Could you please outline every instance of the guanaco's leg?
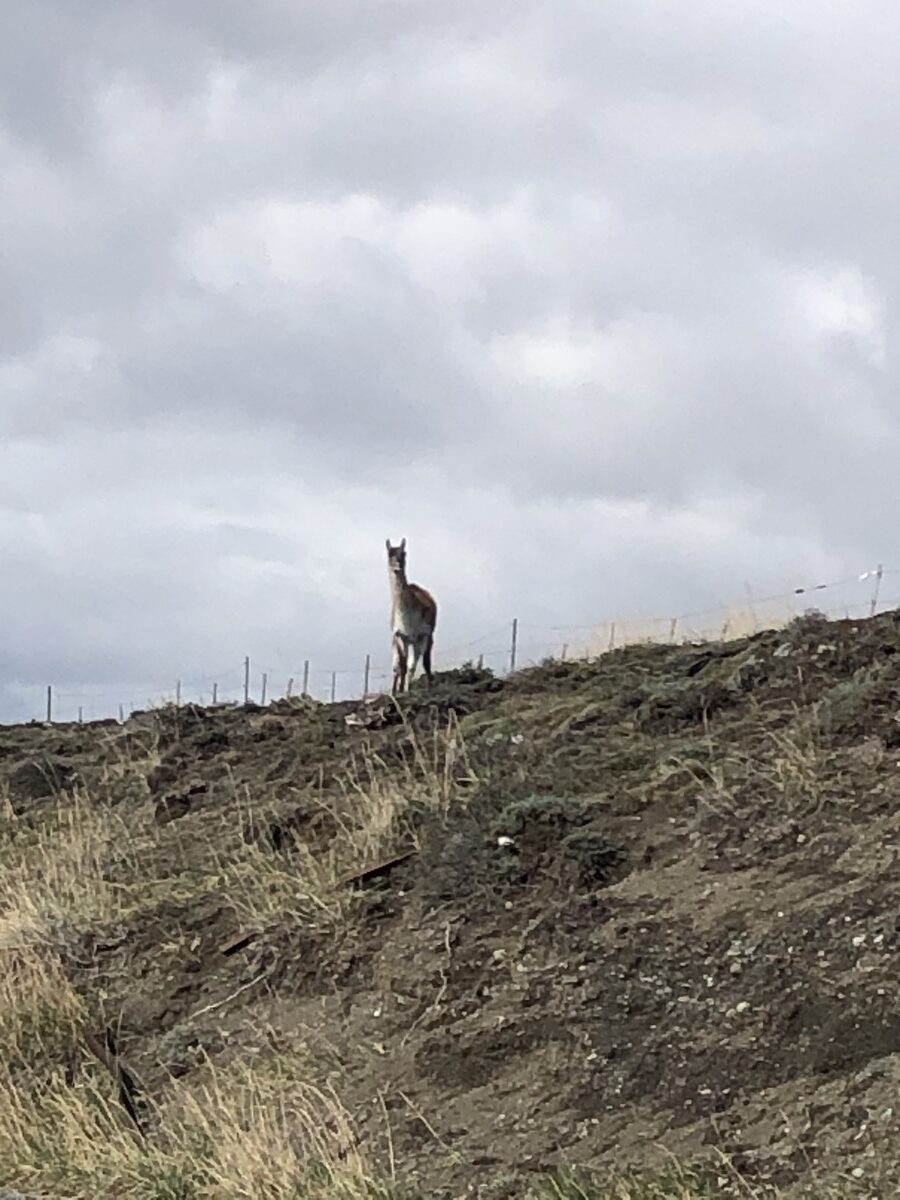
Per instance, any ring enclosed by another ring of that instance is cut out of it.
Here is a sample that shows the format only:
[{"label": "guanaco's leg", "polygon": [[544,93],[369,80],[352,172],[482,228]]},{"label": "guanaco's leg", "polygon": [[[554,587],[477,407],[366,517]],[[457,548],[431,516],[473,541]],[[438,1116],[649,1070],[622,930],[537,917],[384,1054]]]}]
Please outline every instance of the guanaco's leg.
[{"label": "guanaco's leg", "polygon": [[393,674],[392,695],[396,695],[405,690],[407,670],[407,642],[400,634],[395,634],[393,641]]},{"label": "guanaco's leg", "polygon": [[422,657],[423,668],[430,685],[432,681],[432,657],[433,636],[429,635],[426,640]]},{"label": "guanaco's leg", "polygon": [[417,639],[412,642],[412,659],[407,680],[407,688],[411,687],[416,672],[418,667],[420,658],[422,651],[422,645],[421,640]]}]

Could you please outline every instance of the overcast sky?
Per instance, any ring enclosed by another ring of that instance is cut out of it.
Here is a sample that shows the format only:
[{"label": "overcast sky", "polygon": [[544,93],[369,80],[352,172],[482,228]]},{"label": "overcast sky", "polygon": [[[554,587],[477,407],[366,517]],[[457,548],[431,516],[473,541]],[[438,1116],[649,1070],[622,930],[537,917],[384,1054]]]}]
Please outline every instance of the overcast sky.
[{"label": "overcast sky", "polygon": [[389,661],[388,596],[384,540],[408,537],[410,576],[434,591],[440,608],[436,653],[446,661],[504,648],[509,619],[519,616],[528,654],[569,637],[541,627],[714,608],[734,600],[857,575],[879,561],[898,569],[900,378],[894,330],[900,298],[900,9],[884,0],[678,0],[465,0],[178,0],[7,0],[0,51],[0,552],[0,719],[34,715],[40,688],[52,681],[66,710],[143,702],[181,676],[187,689],[238,687],[245,653],[278,691],[309,657],[320,693],[330,670]]}]

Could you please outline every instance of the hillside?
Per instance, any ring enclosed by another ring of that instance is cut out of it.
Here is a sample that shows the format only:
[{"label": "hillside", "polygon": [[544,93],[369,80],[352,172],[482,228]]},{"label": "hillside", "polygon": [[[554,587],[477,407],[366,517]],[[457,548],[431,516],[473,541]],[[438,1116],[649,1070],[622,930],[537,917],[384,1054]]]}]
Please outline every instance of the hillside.
[{"label": "hillside", "polygon": [[[805,617],[786,629],[720,645],[630,647],[589,662],[549,663],[502,680],[470,668],[444,674],[400,702],[322,705],[304,699],[245,709],[169,709],[135,715],[125,723],[0,729],[0,1065],[0,1186],[75,1198],[314,1197],[682,1197],[717,1195],[891,1196],[900,1182],[900,1013],[894,956],[900,942],[900,616],[857,622]],[[84,1028],[112,1044],[135,1079],[136,1134],[109,1073],[84,1043]]]}]

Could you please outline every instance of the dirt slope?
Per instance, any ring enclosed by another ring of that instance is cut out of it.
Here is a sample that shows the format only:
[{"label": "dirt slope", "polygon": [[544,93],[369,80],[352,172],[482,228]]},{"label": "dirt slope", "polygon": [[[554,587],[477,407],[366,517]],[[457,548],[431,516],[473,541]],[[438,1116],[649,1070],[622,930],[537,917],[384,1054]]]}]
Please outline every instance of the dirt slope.
[{"label": "dirt slope", "polygon": [[[588,663],[552,663],[502,681],[472,669],[444,675],[400,704],[275,704],[263,710],[180,710],[136,715],[125,724],[0,729],[0,773],[9,797],[0,843],[14,863],[63,805],[79,804],[115,823],[99,876],[112,899],[60,906],[54,944],[66,975],[97,1026],[115,1025],[119,1047],[155,1102],[177,1086],[198,1087],[216,1065],[268,1055],[305,1058],[313,1078],[340,1093],[369,1155],[428,1196],[521,1196],[522,1181],[565,1164],[651,1168],[672,1152],[688,1163],[713,1163],[722,1152],[755,1187],[841,1175],[863,1195],[887,1195],[900,1177],[900,1012],[896,967],[900,930],[900,619],[892,613],[869,621],[829,623],[811,616],[782,631],[723,645],[629,648]],[[367,879],[346,878],[409,849],[412,855]]]}]

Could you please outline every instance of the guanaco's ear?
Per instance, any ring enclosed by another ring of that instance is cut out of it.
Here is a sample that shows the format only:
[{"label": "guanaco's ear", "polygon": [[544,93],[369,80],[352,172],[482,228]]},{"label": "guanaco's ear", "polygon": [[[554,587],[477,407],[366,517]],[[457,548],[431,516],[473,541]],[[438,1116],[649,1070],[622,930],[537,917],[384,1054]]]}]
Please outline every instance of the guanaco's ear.
[{"label": "guanaco's ear", "polygon": [[405,550],[406,544],[406,539],[407,538],[403,537],[400,544],[400,548],[401,550]]},{"label": "guanaco's ear", "polygon": [[385,544],[388,551],[390,551],[391,547],[390,539],[386,538]]}]

